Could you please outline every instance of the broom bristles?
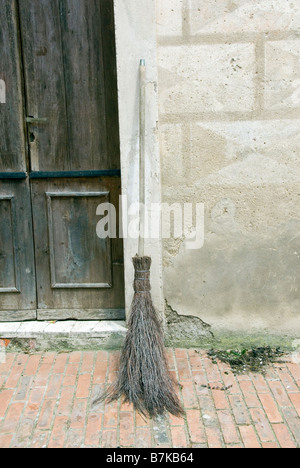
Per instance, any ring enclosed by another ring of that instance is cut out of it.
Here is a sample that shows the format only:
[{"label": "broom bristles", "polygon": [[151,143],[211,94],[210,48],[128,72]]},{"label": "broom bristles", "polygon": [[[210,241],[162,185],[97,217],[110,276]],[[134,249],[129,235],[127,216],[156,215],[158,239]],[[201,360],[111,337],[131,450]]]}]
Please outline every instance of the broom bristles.
[{"label": "broom bristles", "polygon": [[133,259],[135,269],[134,296],[128,325],[128,329],[120,359],[119,373],[117,381],[108,388],[100,400],[108,399],[108,403],[123,397],[125,402],[132,403],[135,409],[145,416],[155,417],[167,412],[179,417],[184,414],[175,388],[176,383],[170,375],[164,345],[163,331],[152,302],[150,290],[150,275],[151,257],[137,257]]}]

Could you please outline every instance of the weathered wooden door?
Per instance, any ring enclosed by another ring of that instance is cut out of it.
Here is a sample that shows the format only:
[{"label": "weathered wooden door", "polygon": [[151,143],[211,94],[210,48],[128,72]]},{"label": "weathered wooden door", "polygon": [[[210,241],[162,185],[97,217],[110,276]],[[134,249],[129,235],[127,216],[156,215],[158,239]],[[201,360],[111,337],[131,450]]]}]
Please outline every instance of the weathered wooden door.
[{"label": "weathered wooden door", "polygon": [[31,319],[37,313],[37,319],[118,319],[124,317],[123,247],[120,239],[99,239],[95,229],[99,220],[96,214],[98,204],[110,202],[118,209],[118,199],[120,192],[120,169],[113,18],[113,0],[1,0],[1,42],[0,77],[6,82],[7,92],[6,103],[1,105],[0,126],[0,185],[0,319]]}]

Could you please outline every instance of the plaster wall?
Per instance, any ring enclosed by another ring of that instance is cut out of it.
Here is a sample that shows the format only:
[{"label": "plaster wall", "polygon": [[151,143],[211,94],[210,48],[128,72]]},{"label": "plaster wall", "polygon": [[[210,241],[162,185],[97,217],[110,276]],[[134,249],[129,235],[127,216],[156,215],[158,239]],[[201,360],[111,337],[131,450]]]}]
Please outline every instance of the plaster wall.
[{"label": "plaster wall", "polygon": [[164,296],[169,307],[180,315],[198,317],[211,326],[212,332],[268,333],[296,335],[300,333],[300,3],[291,0],[156,0],[156,32],[157,36],[159,131],[162,189],[162,201],[166,203],[205,203],[205,239],[203,248],[189,251],[182,237],[163,240],[163,278]]}]

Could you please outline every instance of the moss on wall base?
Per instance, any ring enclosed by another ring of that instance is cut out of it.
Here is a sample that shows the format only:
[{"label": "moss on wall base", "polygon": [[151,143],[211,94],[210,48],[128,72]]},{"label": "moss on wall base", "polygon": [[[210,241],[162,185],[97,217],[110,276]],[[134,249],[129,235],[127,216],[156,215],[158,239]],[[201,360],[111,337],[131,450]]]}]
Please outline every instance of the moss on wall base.
[{"label": "moss on wall base", "polygon": [[299,337],[295,336],[293,337],[285,335],[277,335],[262,333],[249,334],[243,333],[232,333],[229,331],[223,330],[222,332],[214,333],[211,337],[203,335],[197,337],[194,333],[191,337],[184,333],[178,333],[176,337],[173,330],[172,334],[166,334],[166,347],[188,348],[207,349],[229,350],[236,349],[236,350],[249,349],[253,347],[265,347],[269,346],[273,348],[279,347],[286,352],[295,350],[295,342],[299,341]]}]

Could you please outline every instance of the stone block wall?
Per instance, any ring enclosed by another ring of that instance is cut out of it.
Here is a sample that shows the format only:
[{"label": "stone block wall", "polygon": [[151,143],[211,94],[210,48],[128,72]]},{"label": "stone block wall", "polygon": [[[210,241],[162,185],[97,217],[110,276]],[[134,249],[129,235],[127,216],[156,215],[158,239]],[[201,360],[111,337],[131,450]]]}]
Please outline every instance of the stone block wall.
[{"label": "stone block wall", "polygon": [[300,334],[300,3],[294,0],[157,0],[157,16],[159,119],[160,148],[162,169],[162,199],[168,203],[205,203],[205,241],[202,250],[188,250],[183,238],[164,239],[164,295],[169,306],[179,314],[196,316],[212,326],[212,331],[225,331]]}]

